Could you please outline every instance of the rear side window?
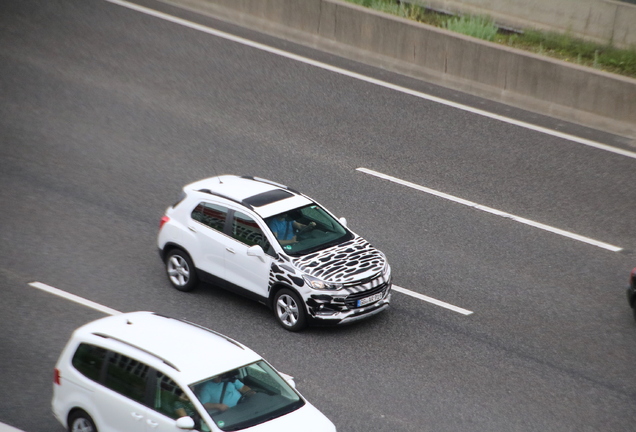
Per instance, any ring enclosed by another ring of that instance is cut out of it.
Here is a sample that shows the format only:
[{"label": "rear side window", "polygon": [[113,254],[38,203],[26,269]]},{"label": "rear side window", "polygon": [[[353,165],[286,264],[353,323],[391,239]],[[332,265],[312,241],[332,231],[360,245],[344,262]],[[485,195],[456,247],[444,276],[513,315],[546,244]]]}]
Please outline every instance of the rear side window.
[{"label": "rear side window", "polygon": [[72,364],[78,371],[90,379],[95,381],[99,381],[100,373],[107,353],[106,349],[92,345],[81,343],[73,356]]},{"label": "rear side window", "polygon": [[107,367],[104,385],[112,390],[140,403],[144,403],[147,379],[150,367],[138,361],[115,352],[111,352],[107,360]]},{"label": "rear side window", "polygon": [[193,211],[191,215],[192,219],[202,223],[218,231],[223,232],[226,218],[227,216],[227,208],[221,206],[208,203],[200,203]]}]

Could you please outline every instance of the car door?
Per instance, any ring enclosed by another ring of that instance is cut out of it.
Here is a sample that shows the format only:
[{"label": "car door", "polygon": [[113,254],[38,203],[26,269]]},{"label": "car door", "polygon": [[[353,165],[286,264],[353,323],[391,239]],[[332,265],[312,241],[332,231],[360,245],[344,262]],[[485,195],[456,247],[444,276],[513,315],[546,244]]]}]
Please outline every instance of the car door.
[{"label": "car door", "polygon": [[148,409],[144,404],[146,397],[147,378],[150,367],[138,361],[118,353],[110,351],[107,356],[103,380],[100,382],[106,387],[94,393],[92,398],[99,411],[104,423],[101,428],[106,432],[112,431],[145,432]]},{"label": "car door", "polygon": [[[230,211],[229,226],[229,233],[231,241],[226,248],[225,266],[226,270],[225,280],[242,288],[262,298],[268,298],[269,276],[273,258],[268,252],[271,248],[268,238],[255,218],[241,211]],[[254,246],[260,246],[260,251],[255,251]]]},{"label": "car door", "polygon": [[201,202],[194,209],[188,222],[188,229],[194,238],[193,244],[188,249],[196,267],[204,272],[222,279],[225,279],[225,260],[226,250],[229,240],[228,236],[223,233],[228,213],[227,207],[215,203],[205,202]]},{"label": "car door", "polygon": [[203,432],[211,431],[196,409],[190,401],[185,391],[180,387],[168,376],[159,371],[154,370],[151,377],[152,395],[152,399],[146,421],[146,432],[174,432],[183,431],[176,426],[176,420],[181,417],[185,416],[189,416],[195,420],[195,430]]}]

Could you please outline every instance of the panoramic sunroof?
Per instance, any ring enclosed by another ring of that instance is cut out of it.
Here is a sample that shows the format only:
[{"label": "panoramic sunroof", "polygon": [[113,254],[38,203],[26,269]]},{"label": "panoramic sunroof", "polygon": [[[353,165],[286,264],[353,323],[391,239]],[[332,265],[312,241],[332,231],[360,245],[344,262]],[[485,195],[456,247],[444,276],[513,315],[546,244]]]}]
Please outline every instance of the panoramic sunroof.
[{"label": "panoramic sunroof", "polygon": [[254,207],[259,207],[273,203],[294,196],[293,194],[285,190],[279,189],[276,189],[259,194],[253,196],[245,199],[244,202]]}]

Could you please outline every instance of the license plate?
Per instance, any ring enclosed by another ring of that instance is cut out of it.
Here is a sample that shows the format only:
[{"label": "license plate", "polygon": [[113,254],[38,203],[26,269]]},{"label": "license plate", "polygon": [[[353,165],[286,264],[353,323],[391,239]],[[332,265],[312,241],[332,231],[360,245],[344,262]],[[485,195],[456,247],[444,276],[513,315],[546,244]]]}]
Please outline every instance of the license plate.
[{"label": "license plate", "polygon": [[364,306],[371,303],[375,302],[379,300],[383,297],[383,293],[378,293],[371,296],[361,299],[357,301],[357,306],[360,307]]}]

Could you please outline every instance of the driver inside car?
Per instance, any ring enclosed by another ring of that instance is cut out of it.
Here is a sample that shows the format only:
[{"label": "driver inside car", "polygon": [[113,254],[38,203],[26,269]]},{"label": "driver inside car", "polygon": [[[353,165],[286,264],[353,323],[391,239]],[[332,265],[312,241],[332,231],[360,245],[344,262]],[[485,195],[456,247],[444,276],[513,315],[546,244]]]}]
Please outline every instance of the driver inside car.
[{"label": "driver inside car", "polygon": [[281,245],[282,246],[292,244],[297,242],[296,233],[299,231],[309,229],[315,227],[316,223],[313,221],[306,225],[300,223],[288,217],[288,213],[283,213],[274,217],[269,221],[268,225],[271,230]]},{"label": "driver inside car", "polygon": [[242,396],[252,396],[255,392],[232,375],[228,374],[224,374],[213,378],[203,385],[199,395],[199,399],[207,410],[217,410],[222,412],[237,405]]}]

